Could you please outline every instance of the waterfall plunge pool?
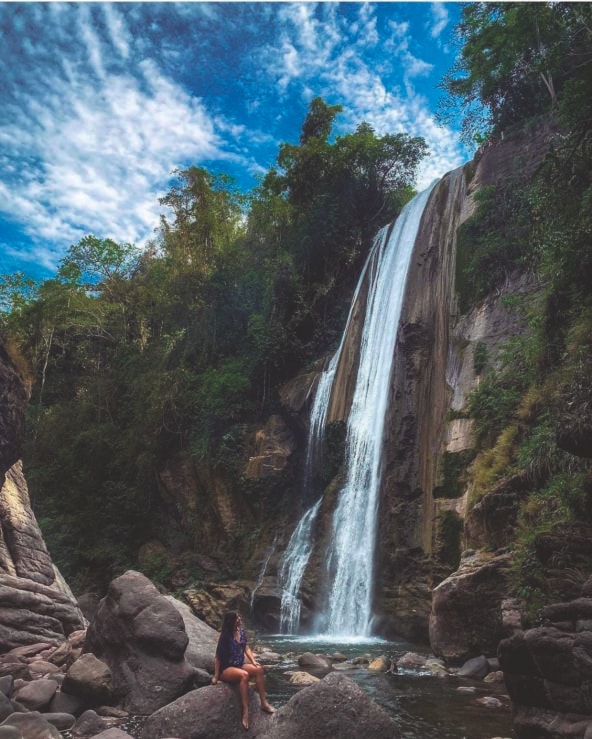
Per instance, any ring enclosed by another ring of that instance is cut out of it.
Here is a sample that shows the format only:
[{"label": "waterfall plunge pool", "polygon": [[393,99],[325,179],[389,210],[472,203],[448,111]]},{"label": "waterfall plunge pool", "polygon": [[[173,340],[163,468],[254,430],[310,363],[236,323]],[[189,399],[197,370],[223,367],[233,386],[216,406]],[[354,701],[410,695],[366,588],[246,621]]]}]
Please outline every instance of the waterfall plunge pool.
[{"label": "waterfall plunge pool", "polygon": [[[362,667],[356,667],[344,673],[358,684],[371,698],[394,718],[402,739],[486,739],[514,737],[509,701],[503,684],[449,677],[436,677],[428,673],[408,671],[391,674],[377,673]],[[408,652],[414,652],[428,656],[426,649],[404,641],[387,641],[379,639],[349,639],[345,641],[329,640],[325,637],[314,637],[258,634],[254,642],[282,655],[284,659],[279,665],[266,667],[266,682],[269,699],[276,707],[280,707],[302,688],[290,684],[286,673],[303,669],[318,677],[323,677],[327,672],[298,667],[298,656],[306,652],[325,654],[342,653],[349,661],[367,654],[373,659],[383,655],[395,661]],[[479,703],[478,698],[491,697],[498,699],[502,705],[491,707]],[[475,689],[473,693],[459,692],[458,687]]]}]

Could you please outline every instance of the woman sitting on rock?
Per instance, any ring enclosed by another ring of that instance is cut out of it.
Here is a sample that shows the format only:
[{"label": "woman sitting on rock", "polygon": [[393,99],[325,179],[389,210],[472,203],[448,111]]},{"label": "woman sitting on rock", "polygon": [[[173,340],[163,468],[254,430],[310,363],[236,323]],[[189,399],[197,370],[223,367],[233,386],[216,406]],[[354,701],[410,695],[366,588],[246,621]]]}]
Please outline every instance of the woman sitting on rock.
[{"label": "woman sitting on rock", "polygon": [[[254,677],[261,704],[262,710],[270,714],[274,713],[274,708],[267,702],[263,668],[257,661],[248,645],[246,633],[242,625],[241,615],[233,611],[225,615],[216,651],[214,675],[212,684],[217,684],[219,680],[231,683],[239,682],[239,687],[242,709],[242,725],[247,730],[249,726],[249,702],[248,685],[250,677]],[[245,656],[250,661],[245,663]]]}]

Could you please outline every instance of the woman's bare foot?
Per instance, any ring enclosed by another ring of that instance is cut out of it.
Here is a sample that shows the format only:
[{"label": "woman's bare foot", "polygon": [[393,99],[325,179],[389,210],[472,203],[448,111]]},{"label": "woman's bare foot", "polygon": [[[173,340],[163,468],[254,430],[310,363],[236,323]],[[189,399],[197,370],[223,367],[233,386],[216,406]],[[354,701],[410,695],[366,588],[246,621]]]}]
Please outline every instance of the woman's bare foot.
[{"label": "woman's bare foot", "polygon": [[248,714],[243,714],[241,721],[242,725],[245,730],[248,730],[249,726],[249,721]]},{"label": "woman's bare foot", "polygon": [[271,714],[275,713],[275,709],[268,703],[267,702],[261,704],[261,709],[265,712],[269,714]]}]

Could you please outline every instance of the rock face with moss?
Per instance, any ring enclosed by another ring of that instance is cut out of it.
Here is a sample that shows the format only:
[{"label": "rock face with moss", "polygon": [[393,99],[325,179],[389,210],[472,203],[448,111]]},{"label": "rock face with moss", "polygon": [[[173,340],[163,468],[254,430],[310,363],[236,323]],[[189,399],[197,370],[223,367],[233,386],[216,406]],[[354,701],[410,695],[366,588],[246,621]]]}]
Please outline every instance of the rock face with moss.
[{"label": "rock face with moss", "polygon": [[25,381],[0,341],[0,477],[2,484],[0,491],[0,651],[6,651],[17,646],[42,642],[57,644],[64,640],[68,634],[83,627],[83,617],[70,590],[53,564],[30,504],[27,486],[18,457],[20,452],[27,394]]}]

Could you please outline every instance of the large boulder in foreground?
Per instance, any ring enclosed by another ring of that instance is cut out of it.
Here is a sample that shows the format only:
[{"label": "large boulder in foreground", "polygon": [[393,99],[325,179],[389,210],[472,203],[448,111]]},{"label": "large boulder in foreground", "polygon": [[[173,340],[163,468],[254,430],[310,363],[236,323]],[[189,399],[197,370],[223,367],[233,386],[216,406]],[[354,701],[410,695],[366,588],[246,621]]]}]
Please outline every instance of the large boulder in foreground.
[{"label": "large boulder in foreground", "polygon": [[241,737],[257,737],[261,739],[293,739],[300,736],[309,739],[359,739],[363,737],[387,737],[395,739],[399,736],[394,720],[378,706],[350,679],[340,673],[331,673],[321,681],[301,690],[272,716],[261,712],[258,698],[250,688],[250,710],[249,731],[244,731],[240,721],[241,715],[238,688],[222,683],[192,691],[150,716],[144,724],[140,739],[161,739],[166,736],[177,736],[186,739],[237,739]]},{"label": "large boulder in foreground", "polygon": [[336,672],[329,674],[321,681],[303,689],[291,698],[288,703],[276,712],[265,731],[256,735],[262,739],[292,739],[296,737],[305,737],[309,739],[358,739],[362,737],[385,737],[396,739],[399,735],[395,722],[385,711],[372,701],[364,691],[351,679],[340,673]]},{"label": "large boulder in foreground", "polygon": [[166,600],[173,605],[182,617],[188,638],[188,644],[185,654],[185,659],[194,667],[213,673],[214,669],[214,658],[219,636],[217,631],[196,616],[188,606],[172,596],[165,596]]},{"label": "large boulder in foreground", "polygon": [[236,739],[254,736],[261,736],[265,724],[271,721],[271,717],[260,710],[258,698],[251,687],[249,690],[250,696],[249,732],[245,731],[241,723],[241,707],[238,687],[221,682],[214,685],[206,686],[186,694],[152,714],[143,725],[141,739],[161,739],[165,737],[182,737],[186,739]]},{"label": "large boulder in foreground", "polygon": [[147,715],[173,701],[192,687],[194,669],[185,659],[188,638],[181,614],[157,589],[149,579],[136,571],[128,571],[111,583],[97,610],[95,617],[88,627],[85,648],[85,652],[91,652],[108,665],[112,672],[114,692],[128,711]]},{"label": "large boulder in foreground", "polygon": [[507,599],[509,590],[508,573],[511,558],[509,554],[494,555],[484,552],[472,552],[464,556],[457,571],[440,583],[432,592],[432,607],[429,626],[430,645],[435,655],[453,663],[463,662],[478,655],[495,656],[499,640],[508,636],[511,632],[504,620],[503,606]]}]

